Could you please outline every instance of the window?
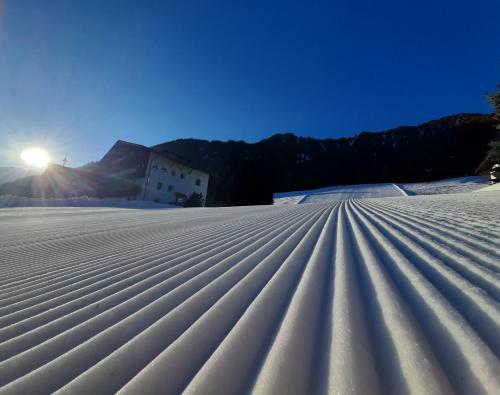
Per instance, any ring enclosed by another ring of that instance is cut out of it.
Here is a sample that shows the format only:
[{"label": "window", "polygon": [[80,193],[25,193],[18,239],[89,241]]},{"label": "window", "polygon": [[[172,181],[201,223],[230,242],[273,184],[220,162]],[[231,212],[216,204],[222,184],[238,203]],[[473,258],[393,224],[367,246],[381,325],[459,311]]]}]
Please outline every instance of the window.
[{"label": "window", "polygon": [[198,178],[197,180],[196,178],[195,185],[200,186],[201,184],[201,180]]},{"label": "window", "polygon": [[174,186],[170,185],[168,187],[168,192],[172,192],[173,191],[173,187]]},{"label": "window", "polygon": [[172,176],[175,176],[176,174],[175,170],[172,170],[171,173]]},{"label": "window", "polygon": [[167,168],[164,166],[162,166],[161,170],[167,172],[168,172]]},{"label": "window", "polygon": [[158,169],[158,164],[153,162],[152,167],[154,169]]},{"label": "window", "polygon": [[181,179],[184,179],[185,176],[184,173],[181,173],[180,176]]},{"label": "window", "polygon": [[158,182],[157,185],[157,189],[160,190],[162,189],[163,183],[162,182]]}]

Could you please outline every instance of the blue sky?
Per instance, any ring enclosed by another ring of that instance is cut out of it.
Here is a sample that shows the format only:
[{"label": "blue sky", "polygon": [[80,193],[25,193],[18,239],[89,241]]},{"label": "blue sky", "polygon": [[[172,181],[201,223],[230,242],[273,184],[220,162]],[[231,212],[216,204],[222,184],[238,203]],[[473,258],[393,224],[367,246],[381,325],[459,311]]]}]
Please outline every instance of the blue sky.
[{"label": "blue sky", "polygon": [[118,138],[149,145],[184,137],[207,139],[257,141],[281,130],[319,138],[352,135],[364,130],[375,131],[406,124],[410,125],[457,112],[491,112],[484,97],[500,79],[500,37],[497,18],[500,13],[500,4],[497,0],[343,1],[214,1],[10,0],[5,0],[0,23],[0,165],[16,164],[20,149],[29,146],[46,146],[56,162],[68,154],[72,166],[99,159]]}]

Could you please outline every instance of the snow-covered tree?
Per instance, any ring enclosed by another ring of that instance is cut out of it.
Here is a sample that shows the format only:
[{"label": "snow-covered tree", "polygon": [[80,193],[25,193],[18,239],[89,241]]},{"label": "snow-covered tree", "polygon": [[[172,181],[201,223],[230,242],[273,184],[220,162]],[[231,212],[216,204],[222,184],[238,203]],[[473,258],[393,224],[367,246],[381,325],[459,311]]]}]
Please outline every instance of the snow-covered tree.
[{"label": "snow-covered tree", "polygon": [[497,88],[499,88],[499,90],[496,92],[488,94],[488,100],[490,104],[495,110],[495,118],[500,122],[500,84],[497,84]]},{"label": "snow-covered tree", "polygon": [[495,165],[500,163],[500,84],[497,84],[497,88],[499,88],[497,91],[488,95],[488,100],[491,105],[495,110],[495,114],[494,116],[497,121],[497,128],[499,131],[496,136],[494,140],[489,143],[489,150],[487,156],[489,162]]}]

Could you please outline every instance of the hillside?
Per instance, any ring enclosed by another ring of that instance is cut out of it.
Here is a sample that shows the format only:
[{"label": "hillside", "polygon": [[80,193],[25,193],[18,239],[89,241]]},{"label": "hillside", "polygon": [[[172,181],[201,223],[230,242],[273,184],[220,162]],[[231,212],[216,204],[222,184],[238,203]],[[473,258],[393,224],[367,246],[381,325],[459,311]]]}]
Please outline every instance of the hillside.
[{"label": "hillside", "polygon": [[495,121],[490,115],[472,114],[459,114],[431,121],[418,126],[404,126],[377,133],[362,132],[354,137],[322,140],[311,138],[298,137],[290,133],[278,134],[253,144],[240,141],[230,141],[226,142],[189,139],[181,139],[157,145],[154,149],[174,152],[190,159],[199,167],[212,173],[208,195],[208,205],[238,205],[268,203],[272,202],[272,192],[311,189],[332,185],[339,185],[381,182],[413,182],[430,181],[473,174],[488,149],[487,144],[495,134]]},{"label": "hillside", "polygon": [[14,181],[18,179],[27,177],[35,175],[41,172],[38,170],[30,169],[26,169],[18,167],[8,166],[0,167],[0,184]]},{"label": "hillside", "polygon": [[22,178],[9,182],[0,185],[0,194],[6,194],[18,196],[35,197],[48,198],[57,197],[92,196],[96,196],[97,185],[91,173],[82,169],[78,169],[68,168],[53,164],[51,164],[42,174],[34,175]]},{"label": "hillside", "polygon": [[[488,150],[488,143],[496,132],[494,119],[491,115],[471,114],[458,114],[416,126],[404,126],[382,132],[373,133],[363,132],[353,137],[334,139],[319,139],[298,137],[290,133],[277,134],[256,143],[247,143],[243,141],[213,141],[189,139],[179,139],[151,147],[161,152],[167,151],[188,158],[195,167],[211,173],[207,199],[207,206],[271,204],[273,192],[315,189],[331,185],[341,185],[392,182],[402,183],[424,182],[473,174]],[[0,194],[37,197],[108,196],[123,196],[122,192],[129,187],[120,180],[109,180],[109,171],[104,164],[95,163],[75,170],[54,165],[43,175],[20,179],[0,186]]]},{"label": "hillside", "polygon": [[8,195],[24,197],[49,199],[54,198],[95,197],[103,198],[106,197],[127,197],[127,192],[132,187],[127,180],[113,178],[108,176],[106,169],[93,164],[77,168],[64,167],[54,164],[50,164],[42,174],[21,178],[11,182],[0,184],[0,195]]}]

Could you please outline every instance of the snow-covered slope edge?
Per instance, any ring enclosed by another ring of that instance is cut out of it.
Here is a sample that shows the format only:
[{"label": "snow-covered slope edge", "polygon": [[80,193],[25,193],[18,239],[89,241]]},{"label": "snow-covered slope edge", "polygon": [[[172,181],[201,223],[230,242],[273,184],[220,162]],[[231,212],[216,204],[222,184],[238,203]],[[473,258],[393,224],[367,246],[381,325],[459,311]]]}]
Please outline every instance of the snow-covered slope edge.
[{"label": "snow-covered slope edge", "polygon": [[495,394],[500,386],[500,228],[500,194],[490,193],[354,200],[333,204],[154,211],[94,209],[3,209],[0,214],[0,390],[4,394],[79,393],[241,393],[253,390],[262,393],[446,393]]},{"label": "snow-covered slope edge", "polygon": [[283,192],[273,194],[274,205],[283,205],[309,203],[329,203],[340,202],[349,199],[375,198],[378,197],[395,197],[408,195],[400,187],[392,183],[382,183],[378,184],[365,184],[341,186],[332,186],[319,189],[303,191]]},{"label": "snow-covered slope edge", "polygon": [[498,183],[496,184],[490,185],[486,187],[477,190],[474,192],[487,192],[496,191],[500,191],[500,183]]},{"label": "snow-covered slope edge", "polygon": [[485,187],[488,183],[488,178],[483,176],[468,176],[464,177],[454,178],[424,183],[414,183],[398,184],[408,195],[430,195],[439,194],[462,193],[472,192]]},{"label": "snow-covered slope edge", "polygon": [[395,184],[391,183],[350,185],[342,186],[334,186],[313,190],[285,192],[276,193],[273,195],[274,205],[283,205],[318,202],[336,202],[351,198],[366,198],[400,196],[429,195],[440,194],[463,193],[476,191],[488,185],[488,181],[487,177],[481,176],[469,176],[442,180],[426,183],[417,183]]}]

